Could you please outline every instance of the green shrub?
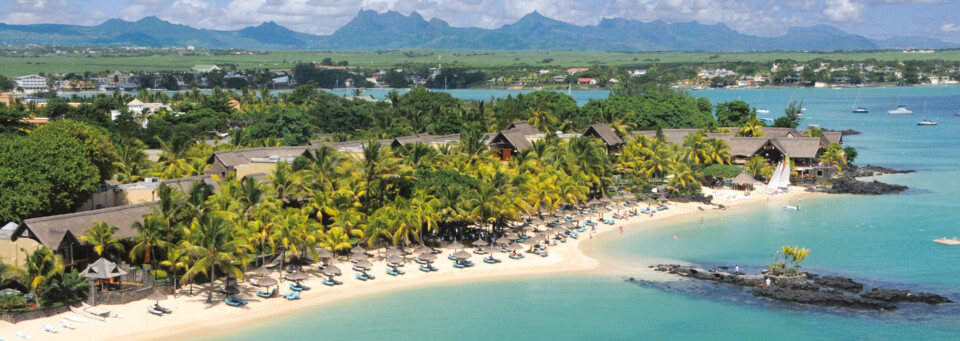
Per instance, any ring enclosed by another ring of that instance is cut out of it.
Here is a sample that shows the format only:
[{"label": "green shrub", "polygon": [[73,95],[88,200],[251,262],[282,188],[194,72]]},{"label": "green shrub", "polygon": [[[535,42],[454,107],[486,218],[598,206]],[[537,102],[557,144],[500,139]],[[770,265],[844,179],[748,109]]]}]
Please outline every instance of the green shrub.
[{"label": "green shrub", "polygon": [[0,295],[0,310],[7,311],[23,308],[27,306],[27,301],[23,296],[19,295]]}]

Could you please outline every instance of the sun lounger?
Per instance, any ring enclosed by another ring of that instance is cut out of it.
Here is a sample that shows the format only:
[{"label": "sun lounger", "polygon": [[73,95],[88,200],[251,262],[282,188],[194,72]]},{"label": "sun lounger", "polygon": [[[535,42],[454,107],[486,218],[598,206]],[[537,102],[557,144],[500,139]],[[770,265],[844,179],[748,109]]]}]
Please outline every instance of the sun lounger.
[{"label": "sun lounger", "polygon": [[269,293],[264,293],[258,290],[256,293],[256,295],[262,298],[271,298],[275,297],[273,294]]},{"label": "sun lounger", "polygon": [[303,290],[303,289],[297,286],[292,283],[289,286],[291,290],[295,291],[299,291]]},{"label": "sun lounger", "polygon": [[156,304],[153,306],[155,310],[158,310],[166,314],[168,314],[172,313],[172,310],[169,309],[158,305],[159,304]]},{"label": "sun lounger", "polygon": [[290,300],[296,300],[300,298],[300,292],[294,291],[293,291],[289,293],[283,296],[287,299]]},{"label": "sun lounger", "polygon": [[420,265],[419,269],[424,272],[429,272],[433,270],[428,266],[426,265]]},{"label": "sun lounger", "polygon": [[377,278],[373,275],[369,274],[365,271],[364,271],[361,273],[369,279],[369,280],[373,280]]},{"label": "sun lounger", "polygon": [[58,330],[47,324],[43,324],[43,327],[44,331],[45,331],[56,334],[57,332],[58,334]]},{"label": "sun lounger", "polygon": [[451,254],[449,256],[448,254],[448,259],[456,261],[454,260],[457,260],[457,258]]},{"label": "sun lounger", "polygon": [[366,281],[368,278],[361,273],[356,273],[356,278],[362,281]]},{"label": "sun lounger", "polygon": [[31,337],[27,335],[22,332],[18,331],[17,333],[16,331],[16,336],[23,339],[31,339]]},{"label": "sun lounger", "polygon": [[434,254],[438,254],[442,253],[442,250],[434,249],[432,249],[431,253]]},{"label": "sun lounger", "polygon": [[466,267],[465,265],[459,262],[454,262],[453,265],[456,269],[457,268],[461,269]]},{"label": "sun lounger", "polygon": [[247,302],[231,296],[224,299],[225,303],[228,305],[236,307],[244,306]]},{"label": "sun lounger", "polygon": [[148,310],[149,313],[159,316],[163,316],[163,312],[154,308],[153,306],[148,306],[147,310]]},{"label": "sun lounger", "polygon": [[665,206],[659,206],[657,209],[659,211],[666,210],[669,208]]},{"label": "sun lounger", "polygon": [[61,326],[68,329],[76,329],[76,327],[68,321],[61,319],[60,322]]},{"label": "sun lounger", "polygon": [[322,278],[322,283],[325,285],[329,286],[333,286],[337,284],[337,283],[326,278]]},{"label": "sun lounger", "polygon": [[397,277],[396,276],[400,275],[399,272],[395,271],[394,269],[388,268],[386,271],[387,274],[393,276]]}]

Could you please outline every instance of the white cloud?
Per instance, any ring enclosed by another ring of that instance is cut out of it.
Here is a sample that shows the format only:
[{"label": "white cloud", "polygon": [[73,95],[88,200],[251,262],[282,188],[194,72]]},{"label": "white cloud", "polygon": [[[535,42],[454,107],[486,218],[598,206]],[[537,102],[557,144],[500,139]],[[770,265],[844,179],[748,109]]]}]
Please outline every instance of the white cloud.
[{"label": "white cloud", "polygon": [[109,17],[102,10],[89,10],[85,8],[74,8],[75,3],[65,0],[16,0],[9,13],[0,13],[0,22],[11,24],[20,24],[24,25],[28,24],[49,23],[83,25],[93,25],[101,23]]},{"label": "white cloud", "polygon": [[864,9],[864,5],[861,3],[854,0],[825,0],[825,7],[822,13],[826,20],[833,23],[844,24],[855,23],[860,21],[860,16]]},{"label": "white cloud", "polygon": [[956,33],[960,32],[960,27],[956,26],[957,25],[950,23],[952,24],[945,24],[940,27],[940,31],[944,33]]}]

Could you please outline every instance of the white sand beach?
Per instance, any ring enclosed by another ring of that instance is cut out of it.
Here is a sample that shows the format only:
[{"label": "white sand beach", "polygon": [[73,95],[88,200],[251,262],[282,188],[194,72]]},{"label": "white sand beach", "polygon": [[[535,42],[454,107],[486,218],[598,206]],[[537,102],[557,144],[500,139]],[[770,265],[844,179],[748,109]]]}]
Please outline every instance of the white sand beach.
[{"label": "white sand beach", "polygon": [[[193,295],[189,294],[189,286],[180,291],[177,296],[159,303],[173,311],[172,315],[156,316],[149,314],[145,309],[155,301],[143,300],[121,305],[101,305],[101,307],[120,314],[123,318],[112,318],[109,322],[91,321],[87,323],[72,322],[77,328],[70,331],[60,326],[61,315],[13,324],[0,321],[0,339],[15,340],[18,330],[37,340],[154,340],[189,337],[197,338],[206,335],[218,335],[226,330],[258,323],[268,323],[273,319],[332,302],[396,290],[439,284],[589,270],[597,268],[601,262],[584,254],[580,248],[580,243],[590,243],[592,232],[581,233],[579,239],[568,238],[568,242],[549,247],[549,257],[542,257],[527,253],[523,260],[514,260],[501,253],[494,254],[503,262],[498,264],[485,264],[479,255],[473,255],[474,267],[457,270],[445,256],[453,251],[445,249],[434,264],[440,271],[428,273],[421,272],[412,260],[403,268],[407,275],[395,277],[385,274],[386,266],[377,250],[370,251],[378,256],[370,259],[374,266],[369,273],[375,275],[377,279],[364,282],[356,279],[348,261],[333,262],[344,272],[340,279],[344,285],[328,287],[321,284],[321,274],[314,265],[306,269],[310,277],[303,283],[313,289],[303,292],[299,300],[291,301],[281,298],[262,299],[254,294],[259,288],[246,284],[241,286],[243,292],[240,296],[250,303],[244,307],[238,308],[225,305],[222,295],[215,293],[213,304],[206,303],[207,293],[201,285],[193,285]],[[618,219],[614,225],[600,224],[597,228],[597,234],[618,230],[622,226],[625,231],[652,226],[649,221],[660,221],[673,217],[688,217],[702,208],[713,211],[712,207],[698,203],[668,203],[669,209],[656,213],[652,216],[642,215],[624,220]],[[768,200],[766,195],[756,191],[751,197],[743,197],[743,191],[703,189],[705,194],[714,196],[714,201],[732,209],[750,203],[761,203]],[[807,192],[802,187],[794,187],[789,193],[769,198],[769,205],[781,206],[796,201],[797,196],[805,198],[823,195]],[[289,280],[280,283],[281,294],[289,293]],[[42,330],[45,323],[59,330],[57,335]],[[611,217],[613,212],[602,210],[605,217]],[[278,278],[276,271],[271,277]]]}]

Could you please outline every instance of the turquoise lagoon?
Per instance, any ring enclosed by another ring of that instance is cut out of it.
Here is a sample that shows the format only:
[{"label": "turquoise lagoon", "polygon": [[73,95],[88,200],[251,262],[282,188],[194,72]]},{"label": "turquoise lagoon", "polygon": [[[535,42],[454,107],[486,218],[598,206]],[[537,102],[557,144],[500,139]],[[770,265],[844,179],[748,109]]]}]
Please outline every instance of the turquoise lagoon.
[{"label": "turquoise lagoon", "polygon": [[[602,269],[589,272],[436,286],[393,292],[341,302],[224,334],[225,340],[366,338],[407,340],[436,339],[488,340],[495,339],[834,339],[957,339],[960,334],[960,304],[933,306],[907,304],[892,312],[867,312],[797,306],[753,298],[742,290],[680,282],[627,282],[624,278],[640,275],[646,266],[663,261],[693,263],[708,266],[737,264],[747,271],[758,271],[781,245],[800,245],[813,250],[803,268],[818,273],[851,276],[868,284],[936,292],[960,301],[960,248],[931,243],[932,238],[960,236],[960,118],[952,115],[960,109],[960,87],[914,87],[910,88],[724,90],[693,91],[716,102],[740,98],[771,110],[770,117],[778,117],[791,98],[804,98],[807,122],[827,128],[860,130],[864,134],[844,137],[845,143],[861,151],[856,163],[915,169],[918,173],[882,177],[882,181],[908,185],[912,189],[900,195],[872,196],[839,195],[804,198],[801,212],[783,211],[778,204],[760,203],[723,212],[709,211],[700,216],[683,217],[628,231],[623,237],[607,233],[584,247],[586,252],[604,262]],[[884,112],[894,104],[894,97],[918,113],[912,116],[889,116]],[[457,97],[485,99],[502,93],[476,90],[451,90]],[[927,103],[927,118],[939,120],[939,127],[919,127],[914,123],[922,117],[923,103]],[[871,114],[849,113],[859,92],[861,106],[869,107]],[[583,103],[596,91],[577,97]]]}]

